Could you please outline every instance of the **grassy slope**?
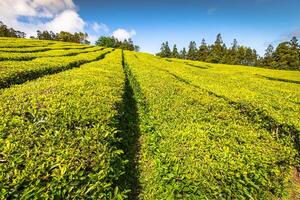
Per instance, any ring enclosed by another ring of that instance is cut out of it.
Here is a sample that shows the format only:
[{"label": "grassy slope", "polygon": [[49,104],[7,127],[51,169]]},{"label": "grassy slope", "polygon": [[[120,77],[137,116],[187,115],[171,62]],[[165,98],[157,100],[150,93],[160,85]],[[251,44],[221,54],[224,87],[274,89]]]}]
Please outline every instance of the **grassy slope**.
[{"label": "grassy slope", "polygon": [[0,90],[0,181],[0,199],[34,199],[38,198],[47,199],[72,199],[76,198],[107,199],[124,197],[127,192],[125,187],[118,187],[118,180],[124,173],[125,158],[118,144],[120,140],[117,118],[119,117],[119,105],[123,101],[124,73],[123,75],[121,51],[117,50],[107,55],[101,60],[82,65],[78,68],[38,78],[19,85],[13,85],[8,88]]},{"label": "grassy slope", "polygon": [[[198,67],[165,61],[147,54],[139,54],[126,52],[126,62],[132,75],[134,84],[139,97],[142,102],[141,110],[147,110],[142,112],[141,117],[142,121],[140,126],[142,145],[141,156],[142,160],[141,169],[141,182],[143,189],[140,195],[144,198],[154,198],[171,196],[181,198],[223,198],[230,197],[239,199],[245,197],[264,198],[274,195],[279,196],[285,193],[279,189],[284,185],[285,180],[290,177],[291,164],[295,163],[294,150],[288,149],[288,146],[294,147],[287,134],[279,140],[275,140],[278,134],[264,125],[269,123],[268,113],[260,113],[254,106],[266,106],[267,111],[270,103],[264,93],[260,94],[261,100],[248,107],[247,102],[252,102],[245,98],[243,102],[234,101],[212,90],[208,86],[220,87],[229,94],[234,90],[233,86],[240,88],[240,97],[248,97],[248,85],[244,83],[244,89],[239,87],[240,82],[245,81],[243,76],[232,66],[231,72],[236,74],[228,77],[225,72],[219,72],[222,68],[211,69],[209,74],[204,65]],[[297,122],[297,115],[292,109],[287,113],[294,117],[291,122]],[[291,89],[291,94],[298,96],[298,90]],[[214,73],[219,74],[219,77],[213,77]],[[226,88],[226,82],[232,83]],[[297,110],[297,104],[293,107]],[[256,99],[254,94],[251,98]]]},{"label": "grassy slope", "polygon": [[[101,164],[112,179],[91,175],[73,187],[79,187],[78,196],[89,194],[109,198],[117,193],[124,197],[129,194],[131,199],[137,196],[143,199],[176,198],[198,199],[203,198],[274,198],[281,197],[297,199],[299,194],[299,182],[293,170],[298,162],[300,119],[300,72],[274,70],[252,67],[224,65],[174,59],[161,59],[148,54],[127,52],[123,61],[124,75],[121,69],[121,54],[112,52],[108,59],[101,60],[101,54],[112,50],[94,51],[90,46],[59,42],[4,38],[0,38],[0,57],[10,60],[10,55],[18,55],[19,61],[0,61],[0,77],[14,76],[14,71],[23,72],[3,85],[8,88],[0,90],[1,104],[0,142],[6,145],[12,141],[21,141],[23,137],[18,133],[22,130],[27,143],[32,145],[30,141],[45,141],[43,137],[49,137],[51,142],[57,140],[48,133],[56,133],[59,129],[64,141],[69,141],[71,130],[63,128],[78,124],[87,134],[92,134],[97,126],[91,126],[80,120],[83,117],[93,121],[98,120],[110,127],[114,126],[122,135],[116,139],[110,128],[112,144],[105,145],[106,139],[99,138],[97,145],[81,135],[81,130],[77,130],[79,146],[87,142],[103,151],[107,159],[117,160],[115,164],[107,162]],[[2,197],[9,194],[16,196],[20,192],[24,196],[47,191],[42,185],[46,183],[55,189],[53,193],[47,192],[43,195],[71,195],[67,192],[56,189],[60,183],[71,192],[72,186],[67,186],[72,182],[64,182],[72,176],[81,177],[76,171],[76,166],[58,157],[54,152],[52,161],[44,161],[50,165],[60,164],[60,171],[66,167],[69,172],[64,175],[52,174],[55,179],[39,183],[35,177],[35,171],[43,174],[44,167],[32,168],[39,160],[39,155],[42,147],[38,145],[31,149],[27,144],[19,146],[18,142],[15,146],[6,146],[1,149],[0,160],[6,161],[8,154],[17,166],[22,166],[27,162],[31,163],[26,170],[17,168],[17,176],[12,186],[8,180],[0,188]],[[27,114],[35,111],[37,100],[45,103],[51,110],[41,109],[50,120],[46,131]],[[73,116],[62,115],[60,119],[52,118],[58,101],[66,102],[65,113]],[[74,149],[66,144],[63,148],[71,149],[58,153],[67,158],[80,157]],[[2,175],[15,168],[6,168],[4,161],[0,166]],[[113,125],[109,123],[108,107],[115,115]],[[84,163],[84,169],[93,168],[95,163]],[[49,60],[49,68],[62,68],[56,71],[44,70]],[[93,161],[93,156],[86,150],[85,157]],[[100,186],[101,178],[106,180],[109,184]],[[17,106],[11,100],[12,95],[19,101]],[[35,183],[36,187],[25,189],[30,183]],[[25,160],[22,152],[26,152],[29,160]],[[58,145],[50,142],[45,148]],[[77,66],[67,64],[74,61],[78,62]],[[13,121],[17,117],[26,121]],[[290,181],[293,174],[294,176],[292,188]],[[113,153],[115,151],[121,153],[121,157]],[[30,110],[24,114],[22,108]],[[34,138],[30,137],[30,133],[35,134]],[[92,62],[86,65],[80,65],[86,62]],[[132,189],[132,194],[125,190]],[[106,84],[110,85],[105,92]],[[21,84],[17,88],[13,84]],[[123,84],[123,92],[119,89]],[[114,104],[120,104],[117,109]],[[82,173],[92,173],[87,170]],[[32,178],[29,171],[33,171]],[[29,177],[29,182],[24,180]]]}]

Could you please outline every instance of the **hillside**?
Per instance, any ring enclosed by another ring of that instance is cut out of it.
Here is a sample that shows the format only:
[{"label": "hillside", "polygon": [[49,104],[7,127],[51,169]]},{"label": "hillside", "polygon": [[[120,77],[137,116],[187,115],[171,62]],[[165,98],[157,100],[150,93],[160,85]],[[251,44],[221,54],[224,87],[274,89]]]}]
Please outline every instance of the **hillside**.
[{"label": "hillside", "polygon": [[300,198],[299,160],[300,146],[300,72],[207,63],[187,60],[160,58],[149,54],[102,47],[50,41],[4,38],[0,39],[0,199],[114,199],[296,199]]}]

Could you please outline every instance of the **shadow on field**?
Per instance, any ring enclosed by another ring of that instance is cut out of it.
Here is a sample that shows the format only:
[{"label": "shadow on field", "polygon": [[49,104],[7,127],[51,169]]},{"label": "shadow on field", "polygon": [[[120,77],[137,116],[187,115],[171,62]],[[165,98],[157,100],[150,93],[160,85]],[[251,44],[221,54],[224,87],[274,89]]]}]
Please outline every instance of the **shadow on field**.
[{"label": "shadow on field", "polygon": [[261,75],[257,74],[255,74],[256,76],[270,80],[275,81],[285,82],[289,83],[300,84],[300,81],[292,80],[287,79],[277,78],[266,76]]},{"label": "shadow on field", "polygon": [[[128,195],[128,199],[133,200],[138,199],[140,188],[139,180],[138,179],[139,175],[138,164],[138,159],[137,159],[140,147],[138,142],[140,134],[139,124],[139,120],[137,104],[136,100],[134,96],[134,92],[132,87],[130,83],[128,75],[124,69],[125,77],[125,81],[123,99],[120,108],[119,130],[121,130],[121,136],[122,140],[120,146],[124,153],[125,158],[128,162],[125,168],[125,174],[119,179],[118,186],[123,189],[131,189]],[[125,68],[125,64],[124,57],[122,57],[122,62],[123,68]]]}]

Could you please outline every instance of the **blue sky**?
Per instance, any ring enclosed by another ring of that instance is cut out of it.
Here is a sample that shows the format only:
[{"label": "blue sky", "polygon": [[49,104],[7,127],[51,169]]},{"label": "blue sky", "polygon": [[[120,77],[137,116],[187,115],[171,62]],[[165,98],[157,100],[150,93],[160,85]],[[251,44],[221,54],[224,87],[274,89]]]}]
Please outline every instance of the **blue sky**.
[{"label": "blue sky", "polygon": [[292,35],[300,36],[300,0],[159,0],[153,0],[149,1],[141,0],[14,0],[13,6],[9,0],[0,0],[0,20],[9,25],[25,32],[28,36],[36,34],[36,29],[57,31],[64,30],[72,32],[79,31],[86,31],[91,37],[93,41],[101,35],[115,35],[122,38],[131,37],[137,45],[141,46],[141,51],[153,53],[158,52],[162,42],[168,40],[171,46],[175,43],[181,48],[188,45],[189,41],[194,40],[198,46],[203,37],[209,43],[213,43],[217,34],[221,33],[225,43],[228,47],[235,37],[240,44],[256,48],[261,55],[267,45],[271,43],[276,44],[281,41],[290,39]]},{"label": "blue sky", "polygon": [[133,29],[137,32],[133,39],[140,46],[142,51],[153,52],[158,52],[160,45],[163,41],[169,40],[170,44],[176,43],[180,47],[187,46],[190,40],[195,40],[198,45],[203,37],[210,43],[214,42],[216,35],[221,32],[225,44],[230,45],[233,39],[237,38],[239,43],[245,45],[258,49],[259,53],[263,53],[267,44],[272,43],[287,39],[293,34],[300,36],[300,0],[206,0],[154,0],[150,1],[136,0],[112,0],[108,1],[78,0],[74,0],[75,4],[79,6],[79,12],[82,17],[88,21],[96,20],[106,24],[113,30],[118,28]]}]

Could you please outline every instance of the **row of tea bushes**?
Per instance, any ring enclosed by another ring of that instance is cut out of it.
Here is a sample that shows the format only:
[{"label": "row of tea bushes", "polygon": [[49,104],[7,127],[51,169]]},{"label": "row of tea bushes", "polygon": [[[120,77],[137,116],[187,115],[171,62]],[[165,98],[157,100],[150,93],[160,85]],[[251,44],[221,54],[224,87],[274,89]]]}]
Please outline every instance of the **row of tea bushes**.
[{"label": "row of tea bushes", "polygon": [[117,50],[108,55],[102,60],[86,64],[78,68],[45,77],[17,86],[2,90],[0,104],[0,199],[118,199],[125,198],[127,191],[118,187],[116,183],[124,173],[124,166],[126,162],[122,157],[123,152],[118,147],[119,139],[116,119],[119,115],[118,106],[122,100],[124,83],[124,75],[122,68],[121,51]]}]

